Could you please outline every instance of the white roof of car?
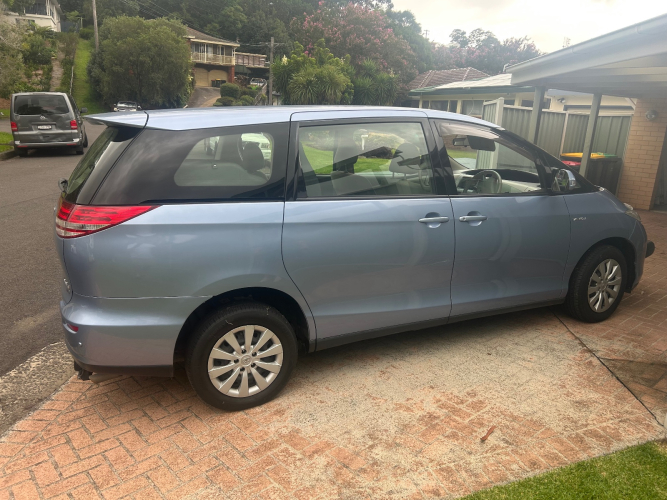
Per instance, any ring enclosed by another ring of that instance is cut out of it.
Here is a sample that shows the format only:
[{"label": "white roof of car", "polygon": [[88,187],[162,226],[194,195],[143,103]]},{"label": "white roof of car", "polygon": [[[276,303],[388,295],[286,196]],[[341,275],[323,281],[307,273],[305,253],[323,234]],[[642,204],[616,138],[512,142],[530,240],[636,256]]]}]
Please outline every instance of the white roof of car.
[{"label": "white roof of car", "polygon": [[120,125],[167,130],[187,130],[258,124],[277,123],[292,121],[302,122],[315,120],[367,118],[387,118],[428,117],[446,119],[489,126],[498,129],[497,125],[470,116],[435,110],[398,107],[342,106],[240,106],[238,107],[224,107],[153,110],[138,112],[120,112],[90,115],[85,118],[92,123],[110,125]]}]

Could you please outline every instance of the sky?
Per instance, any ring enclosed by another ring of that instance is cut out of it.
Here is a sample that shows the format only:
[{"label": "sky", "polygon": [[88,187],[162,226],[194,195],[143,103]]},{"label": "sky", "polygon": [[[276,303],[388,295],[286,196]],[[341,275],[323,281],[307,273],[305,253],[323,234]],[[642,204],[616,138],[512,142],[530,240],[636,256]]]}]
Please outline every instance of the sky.
[{"label": "sky", "polygon": [[656,16],[667,13],[667,0],[455,0],[392,0],[395,10],[411,10],[424,30],[428,30],[428,38],[436,42],[449,43],[449,34],[456,28],[469,32],[479,27],[492,32],[500,39],[514,37],[529,36],[543,52],[552,52],[563,47],[564,37],[570,38],[572,45]]}]

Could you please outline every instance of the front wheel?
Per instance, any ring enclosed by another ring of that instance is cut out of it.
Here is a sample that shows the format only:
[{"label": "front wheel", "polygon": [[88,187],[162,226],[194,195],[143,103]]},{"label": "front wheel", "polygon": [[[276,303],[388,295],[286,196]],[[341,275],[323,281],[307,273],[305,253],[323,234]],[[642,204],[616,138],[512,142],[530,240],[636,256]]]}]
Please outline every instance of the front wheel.
[{"label": "front wheel", "polygon": [[626,285],[627,273],[627,266],[625,257],[619,249],[613,246],[606,245],[597,248],[590,252],[578,266],[573,273],[566,302],[569,313],[574,317],[585,322],[600,322],[610,317],[619,305],[622,299]]},{"label": "front wheel", "polygon": [[260,303],[245,303],[227,307],[211,315],[199,325],[189,342],[186,354],[185,366],[190,382],[199,396],[207,403],[218,408],[234,411],[241,410],[260,405],[274,398],[285,386],[295,366],[298,352],[296,338],[292,326],[276,309]]}]

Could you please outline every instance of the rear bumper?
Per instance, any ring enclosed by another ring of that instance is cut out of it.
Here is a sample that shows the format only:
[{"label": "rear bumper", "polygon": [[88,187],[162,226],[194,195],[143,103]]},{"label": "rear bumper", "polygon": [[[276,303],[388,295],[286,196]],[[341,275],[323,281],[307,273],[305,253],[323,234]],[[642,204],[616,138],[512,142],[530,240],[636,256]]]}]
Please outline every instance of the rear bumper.
[{"label": "rear bumper", "polygon": [[655,245],[654,242],[650,241],[648,241],[647,244],[645,257],[649,257],[650,256],[654,253],[655,249]]},{"label": "rear bumper", "polygon": [[15,147],[29,149],[49,148],[66,147],[75,147],[79,146],[81,142],[81,138],[77,138],[66,142],[59,141],[59,142],[34,143],[18,141],[14,141]]},{"label": "rear bumper", "polygon": [[182,327],[189,315],[209,297],[195,297],[110,299],[80,296],[75,293],[68,303],[60,302],[61,314],[66,345],[77,363],[86,370],[96,373],[114,373],[136,375],[172,376],[173,371],[173,360],[175,344]]}]

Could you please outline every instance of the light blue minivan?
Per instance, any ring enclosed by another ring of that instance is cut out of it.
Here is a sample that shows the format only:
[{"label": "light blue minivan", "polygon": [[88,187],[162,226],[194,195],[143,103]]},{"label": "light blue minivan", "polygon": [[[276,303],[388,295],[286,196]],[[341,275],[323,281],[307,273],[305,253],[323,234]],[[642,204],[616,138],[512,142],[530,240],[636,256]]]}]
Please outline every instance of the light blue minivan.
[{"label": "light blue minivan", "polygon": [[234,411],[268,402],[285,386],[299,354],[360,340],[477,317],[565,302],[573,317],[590,322],[606,320],[641,279],[645,257],[654,252],[637,213],[603,188],[597,188],[541,149],[493,124],[457,114],[422,109],[357,107],[283,107],[150,111],[96,115],[87,119],[108,126],[62,186],[55,226],[56,244],[64,270],[61,310],[66,342],[84,379],[93,372],[172,376],[175,363],[182,362],[197,393],[209,404]]}]

